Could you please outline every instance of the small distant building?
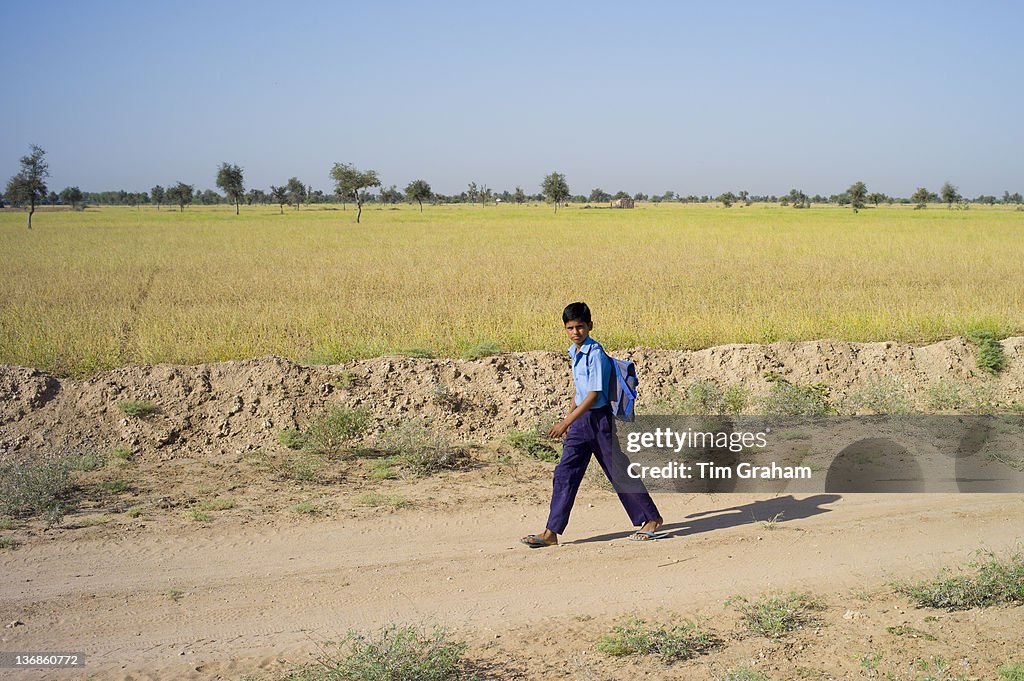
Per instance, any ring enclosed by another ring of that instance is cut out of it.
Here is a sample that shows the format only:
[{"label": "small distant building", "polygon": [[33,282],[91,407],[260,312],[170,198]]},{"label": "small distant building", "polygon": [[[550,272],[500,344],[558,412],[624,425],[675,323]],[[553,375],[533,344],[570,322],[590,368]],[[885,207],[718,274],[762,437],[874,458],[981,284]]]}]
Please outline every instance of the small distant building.
[{"label": "small distant building", "polygon": [[634,208],[634,199],[626,197],[618,199],[612,202],[611,207],[613,208],[630,209]]}]

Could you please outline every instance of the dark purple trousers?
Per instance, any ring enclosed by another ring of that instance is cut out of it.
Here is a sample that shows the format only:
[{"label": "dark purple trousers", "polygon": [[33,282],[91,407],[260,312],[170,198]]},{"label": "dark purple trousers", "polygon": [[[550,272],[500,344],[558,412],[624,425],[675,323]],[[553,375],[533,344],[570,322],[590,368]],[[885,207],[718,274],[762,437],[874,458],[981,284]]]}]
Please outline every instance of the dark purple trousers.
[{"label": "dark purple trousers", "polygon": [[[546,528],[561,535],[567,526],[571,510],[579,487],[590,461],[591,454],[595,455],[605,474],[618,490],[624,488],[619,482],[628,479],[625,469],[629,461],[619,447],[615,430],[614,417],[609,406],[593,409],[572,423],[564,438],[562,458],[554,470],[552,499]],[[629,493],[619,491],[618,496],[634,526],[640,526],[646,521],[662,518],[657,508],[642,482],[629,479]]]}]

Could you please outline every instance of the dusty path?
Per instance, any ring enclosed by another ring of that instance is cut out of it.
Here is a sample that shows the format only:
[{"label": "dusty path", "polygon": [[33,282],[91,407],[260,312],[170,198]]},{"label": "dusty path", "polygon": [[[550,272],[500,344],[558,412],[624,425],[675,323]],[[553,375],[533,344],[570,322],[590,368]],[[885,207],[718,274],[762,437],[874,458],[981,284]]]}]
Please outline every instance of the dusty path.
[{"label": "dusty path", "polygon": [[[473,504],[458,512],[410,508],[368,519],[310,521],[299,525],[260,527],[217,524],[129,537],[40,542],[0,554],[0,618],[25,624],[0,630],[0,649],[8,651],[84,651],[88,660],[87,670],[23,671],[3,678],[228,679],[311,659],[321,641],[336,638],[350,628],[372,628],[386,622],[439,622],[453,628],[478,648],[497,638],[521,660],[544,656],[552,636],[566,623],[592,620],[594,637],[605,631],[610,618],[633,612],[652,612],[661,607],[692,615],[720,616],[724,599],[737,594],[754,596],[770,589],[804,589],[833,594],[869,589],[900,579],[930,575],[940,566],[963,564],[977,548],[1008,549],[1024,537],[1024,497],[1017,495],[824,495],[801,497],[663,495],[659,500],[674,536],[653,545],[625,541],[624,513],[610,494],[593,490],[580,500],[562,547],[531,551],[518,544],[517,537],[542,528],[544,504]],[[531,662],[526,677],[543,678]],[[576,647],[592,648],[592,637]]]}]

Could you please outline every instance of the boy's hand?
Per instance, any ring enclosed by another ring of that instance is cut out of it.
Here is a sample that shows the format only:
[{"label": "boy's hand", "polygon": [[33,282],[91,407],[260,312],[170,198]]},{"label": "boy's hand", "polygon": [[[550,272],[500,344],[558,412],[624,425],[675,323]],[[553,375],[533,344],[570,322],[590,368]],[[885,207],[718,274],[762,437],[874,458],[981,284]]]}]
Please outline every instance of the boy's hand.
[{"label": "boy's hand", "polygon": [[549,430],[548,437],[553,438],[559,438],[563,436],[568,429],[570,424],[566,419],[553,425]]}]

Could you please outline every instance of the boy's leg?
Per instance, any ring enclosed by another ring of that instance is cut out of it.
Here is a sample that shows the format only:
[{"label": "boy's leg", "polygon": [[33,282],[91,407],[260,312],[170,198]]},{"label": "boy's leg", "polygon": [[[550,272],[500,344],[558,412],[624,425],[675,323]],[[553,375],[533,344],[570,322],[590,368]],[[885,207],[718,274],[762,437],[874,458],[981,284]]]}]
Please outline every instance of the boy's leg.
[{"label": "boy's leg", "polygon": [[556,534],[562,534],[567,526],[571,510],[579,487],[586,471],[593,449],[593,430],[591,422],[591,414],[587,413],[571,425],[564,438],[562,456],[553,473],[552,494],[549,516],[545,527]]},{"label": "boy's leg", "polygon": [[[662,517],[654,502],[642,481],[629,478],[626,468],[628,460],[620,449],[615,430],[614,417],[609,410],[601,413],[595,424],[595,455],[604,473],[617,489],[618,496],[631,521],[634,526],[641,526],[650,521],[661,521]],[[630,492],[620,492],[625,486]]]}]

